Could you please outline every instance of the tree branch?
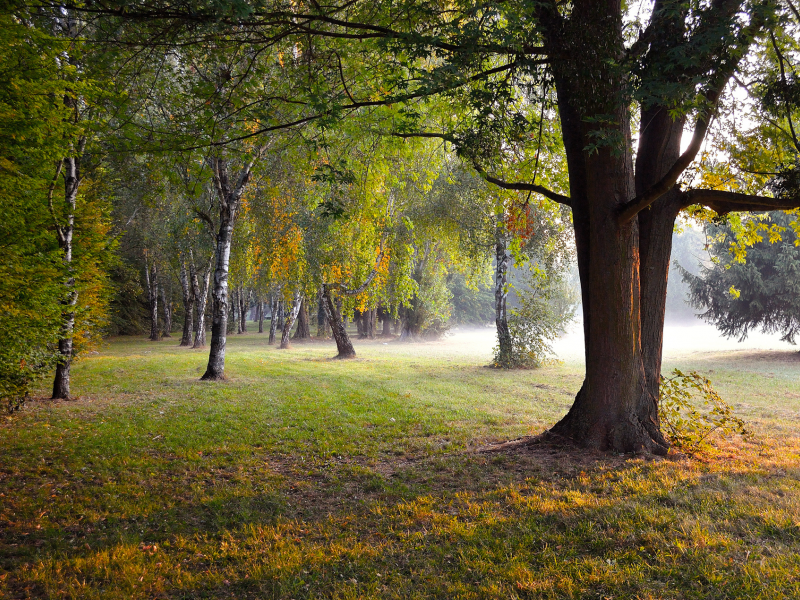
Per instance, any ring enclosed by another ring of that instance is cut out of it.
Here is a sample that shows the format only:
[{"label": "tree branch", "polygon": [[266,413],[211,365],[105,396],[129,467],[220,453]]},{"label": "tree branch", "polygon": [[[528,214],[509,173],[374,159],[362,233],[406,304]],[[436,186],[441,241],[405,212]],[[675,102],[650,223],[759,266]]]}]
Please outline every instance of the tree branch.
[{"label": "tree branch", "polygon": [[681,208],[685,208],[694,204],[699,204],[712,209],[720,215],[724,215],[733,212],[760,212],[778,210],[788,210],[800,208],[800,197],[792,198],[780,198],[761,196],[718,190],[694,189],[684,193],[681,199]]}]

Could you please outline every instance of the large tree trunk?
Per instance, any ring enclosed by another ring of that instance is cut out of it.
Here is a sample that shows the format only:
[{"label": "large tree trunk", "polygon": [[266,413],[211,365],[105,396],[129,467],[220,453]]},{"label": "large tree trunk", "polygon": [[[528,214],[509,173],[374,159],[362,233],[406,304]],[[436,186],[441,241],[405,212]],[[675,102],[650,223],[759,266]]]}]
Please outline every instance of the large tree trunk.
[{"label": "large tree trunk", "polygon": [[216,267],[214,273],[214,283],[212,291],[212,335],[208,365],[201,380],[220,380],[225,378],[224,370],[228,314],[228,279],[230,254],[235,218],[244,189],[250,177],[250,171],[255,161],[255,157],[243,168],[235,186],[230,186],[227,161],[215,156],[212,160],[213,179],[219,202],[219,227],[216,238]]},{"label": "large tree trunk", "polygon": [[295,292],[291,309],[285,320],[282,331],[281,343],[280,344],[279,349],[290,349],[290,335],[291,331],[302,305],[303,299],[302,295],[299,291]]},{"label": "large tree trunk", "polygon": [[160,341],[160,332],[158,324],[158,298],[159,294],[158,285],[158,276],[157,267],[154,260],[150,265],[146,255],[145,260],[145,278],[148,291],[148,297],[151,322],[150,341]]},{"label": "large tree trunk", "polygon": [[[576,58],[559,61],[553,67],[570,179],[570,194],[583,299],[586,377],[569,413],[553,428],[553,432],[571,438],[582,446],[626,452],[637,451],[666,452],[666,445],[642,398],[646,385],[641,343],[639,225],[636,219],[622,223],[616,218],[624,204],[636,196],[628,108],[619,93],[624,85],[614,65],[604,59],[610,54],[622,55],[621,23],[608,17],[605,5],[582,5],[580,16],[568,21],[553,21],[548,32],[548,42],[556,52]],[[579,51],[587,42],[586,31],[591,31],[590,43],[602,44],[602,50],[592,55]],[[589,150],[600,126],[613,141]]]},{"label": "large tree trunk", "polygon": [[184,313],[184,319],[181,340],[179,346],[184,347],[188,347],[192,345],[192,338],[194,307],[195,302],[190,273],[190,269],[187,269],[186,261],[181,257],[180,264],[180,279]]},{"label": "large tree trunk", "polygon": [[163,306],[164,318],[163,338],[171,338],[172,325],[173,307],[170,290],[168,290],[166,284],[162,284],[159,288]]},{"label": "large tree trunk", "polygon": [[513,366],[513,349],[511,336],[507,318],[507,300],[508,290],[507,273],[511,258],[507,248],[507,241],[502,228],[502,223],[498,222],[496,226],[495,237],[495,306],[498,349],[495,359],[497,365],[504,368],[509,368]]},{"label": "large tree trunk", "polygon": [[373,308],[368,310],[366,314],[367,318],[367,336],[370,340],[375,338],[376,319],[377,308]]},{"label": "large tree trunk", "polygon": [[297,319],[297,327],[293,339],[298,340],[305,340],[310,338],[311,336],[309,315],[307,305],[308,303],[307,298],[303,297]]},{"label": "large tree trunk", "polygon": [[333,298],[332,293],[328,286],[323,284],[322,298],[327,317],[331,328],[333,337],[336,342],[338,353],[337,358],[343,359],[356,357],[356,353],[347,333],[346,328],[342,320],[341,313],[337,306]]},{"label": "large tree trunk", "polygon": [[72,264],[73,252],[74,218],[77,202],[78,189],[80,181],[78,158],[65,158],[62,164],[65,187],[65,203],[67,208],[66,223],[62,224],[56,219],[56,228],[59,246],[62,253],[62,263],[65,268],[66,278],[64,282],[65,293],[61,303],[61,324],[58,342],[58,360],[53,384],[52,399],[70,399],[70,373],[73,356],[73,340],[75,321],[75,308],[78,298],[78,293]]},{"label": "large tree trunk", "polygon": [[270,327],[268,343],[270,345],[274,344],[277,329],[278,321],[277,314],[280,309],[280,302],[276,295],[272,295],[270,305],[271,314],[270,319]]}]

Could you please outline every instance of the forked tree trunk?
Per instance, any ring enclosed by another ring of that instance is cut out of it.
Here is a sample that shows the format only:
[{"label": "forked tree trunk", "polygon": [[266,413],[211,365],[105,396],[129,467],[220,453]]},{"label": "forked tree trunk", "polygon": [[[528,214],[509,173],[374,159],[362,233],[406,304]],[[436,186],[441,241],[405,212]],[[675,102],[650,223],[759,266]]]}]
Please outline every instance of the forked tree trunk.
[{"label": "forked tree trunk", "polygon": [[300,311],[303,299],[301,294],[298,290],[294,295],[292,307],[287,316],[283,325],[281,341],[279,348],[282,349],[290,349],[290,336],[291,330]]},{"label": "forked tree trunk", "polygon": [[171,294],[168,292],[166,284],[162,284],[159,288],[163,306],[164,318],[163,338],[171,338],[172,325],[173,307],[171,299]]},{"label": "forked tree trunk", "polygon": [[511,258],[507,248],[507,240],[502,229],[502,223],[498,222],[495,233],[495,301],[496,325],[498,344],[498,350],[494,360],[496,365],[505,368],[513,367],[513,345],[507,317],[507,302],[508,288],[507,273]]},{"label": "forked tree trunk", "polygon": [[192,345],[192,337],[194,310],[195,301],[192,282],[190,273],[191,269],[187,269],[186,261],[182,258],[180,261],[180,279],[183,303],[184,315],[184,319],[181,339],[179,347],[188,347]]},{"label": "forked tree trunk", "polygon": [[304,297],[301,302],[301,306],[297,318],[297,327],[293,339],[298,340],[306,340],[311,337],[310,322],[307,305],[308,303],[307,298]]},{"label": "forked tree trunk", "polygon": [[63,170],[65,189],[66,223],[61,223],[53,211],[59,246],[62,253],[62,263],[65,268],[65,292],[61,302],[61,323],[58,342],[58,360],[53,384],[52,399],[69,399],[71,378],[70,372],[73,355],[73,340],[75,321],[75,308],[78,298],[72,262],[73,252],[74,218],[80,179],[78,158],[65,158],[59,168],[59,174]]},{"label": "forked tree trunk", "polygon": [[212,335],[208,366],[201,380],[219,380],[224,379],[226,340],[228,317],[228,279],[230,254],[235,218],[245,186],[249,180],[252,167],[256,159],[252,157],[248,164],[243,168],[235,185],[231,186],[229,181],[228,164],[223,158],[215,157],[211,159],[214,183],[219,203],[219,227],[216,237],[216,263],[212,293]]},{"label": "forked tree trunk", "polygon": [[[631,146],[629,105],[619,101],[620,75],[604,57],[623,50],[620,23],[605,16],[606,5],[587,6],[580,16],[568,23],[552,21],[547,40],[556,52],[577,55],[589,26],[593,27],[592,38],[602,45],[601,51],[581,57],[582,67],[576,70],[571,61],[559,61],[553,68],[570,179],[570,194],[583,302],[586,367],[585,379],[568,414],[552,428],[552,432],[571,438],[582,446],[626,452],[636,451],[665,452],[666,446],[650,410],[651,402],[643,402],[646,386],[641,337],[639,225],[637,220],[622,222],[616,218],[623,205],[636,196]],[[614,143],[587,150],[596,135],[601,120],[605,129],[614,128]]]},{"label": "forked tree trunk", "polygon": [[160,333],[158,323],[158,276],[156,263],[148,264],[147,256],[145,258],[145,278],[148,291],[148,295],[151,323],[150,341],[160,341]]},{"label": "forked tree trunk", "polygon": [[341,313],[334,300],[331,291],[328,286],[323,284],[322,298],[328,321],[331,327],[333,337],[337,346],[338,354],[336,358],[344,359],[356,357],[356,353],[347,333],[346,328],[342,320]]}]

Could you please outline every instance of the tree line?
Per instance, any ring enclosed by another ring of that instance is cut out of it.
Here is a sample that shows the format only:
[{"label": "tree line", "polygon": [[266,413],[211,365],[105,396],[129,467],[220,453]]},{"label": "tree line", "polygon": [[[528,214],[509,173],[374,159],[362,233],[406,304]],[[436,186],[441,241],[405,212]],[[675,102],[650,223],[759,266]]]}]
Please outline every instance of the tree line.
[{"label": "tree line", "polygon": [[[556,268],[568,228],[576,250],[584,319],[587,375],[571,409],[552,431],[591,448],[663,453],[669,446],[660,429],[658,409],[665,302],[673,226],[681,211],[697,219],[797,207],[798,15],[794,0],[686,2],[657,0],[643,14],[618,4],[539,2],[374,3],[198,2],[188,6],[148,0],[132,3],[112,2],[8,4],[3,11],[3,185],[12,197],[4,224],[12,241],[5,268],[4,302],[19,312],[2,326],[28,318],[9,350],[7,364],[20,372],[49,364],[57,369],[53,397],[69,396],[69,367],[76,352],[108,318],[109,276],[134,251],[146,264],[150,307],[157,311],[160,272],[168,258],[176,262],[186,300],[199,303],[208,288],[211,328],[206,379],[222,379],[232,297],[240,314],[248,289],[280,299],[291,322],[301,316],[304,297],[320,299],[341,357],[355,353],[341,318],[380,309],[402,317],[405,336],[418,335],[419,314],[435,320],[448,263],[471,279],[493,258],[500,362],[514,355],[504,302],[508,256],[527,257],[543,282]],[[532,339],[550,334],[519,326],[516,335]],[[23,269],[32,283],[22,290],[12,284]],[[529,300],[528,315],[543,314],[544,304]]]}]

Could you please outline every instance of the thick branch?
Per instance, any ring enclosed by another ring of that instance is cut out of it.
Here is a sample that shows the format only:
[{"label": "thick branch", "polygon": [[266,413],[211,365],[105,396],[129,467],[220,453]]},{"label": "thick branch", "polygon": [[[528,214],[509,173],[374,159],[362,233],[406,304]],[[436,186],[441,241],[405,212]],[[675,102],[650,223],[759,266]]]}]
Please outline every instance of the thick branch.
[{"label": "thick branch", "polygon": [[788,198],[780,198],[760,196],[717,190],[696,189],[685,192],[682,197],[682,208],[695,204],[706,206],[722,216],[731,212],[759,212],[777,210],[787,210],[800,208],[800,197]]}]

